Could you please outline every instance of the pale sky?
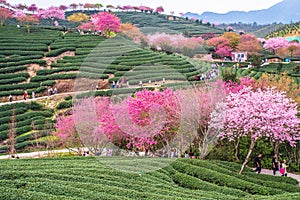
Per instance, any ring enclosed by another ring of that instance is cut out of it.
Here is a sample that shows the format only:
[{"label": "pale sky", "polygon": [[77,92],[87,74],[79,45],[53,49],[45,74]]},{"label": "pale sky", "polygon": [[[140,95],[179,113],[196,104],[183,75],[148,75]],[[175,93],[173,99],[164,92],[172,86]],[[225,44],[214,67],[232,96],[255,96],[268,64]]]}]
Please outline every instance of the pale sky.
[{"label": "pale sky", "polygon": [[229,11],[248,11],[252,10],[265,9],[270,7],[279,2],[284,0],[6,0],[11,4],[25,3],[26,5],[30,5],[34,3],[39,7],[45,8],[50,6],[69,5],[72,3],[100,3],[105,6],[110,4],[115,6],[120,5],[122,6],[127,5],[143,5],[155,8],[159,6],[163,6],[165,10],[165,13],[169,14],[171,11],[175,11],[175,14],[188,12],[192,12],[200,14],[205,11],[208,11],[220,13],[225,13]]}]

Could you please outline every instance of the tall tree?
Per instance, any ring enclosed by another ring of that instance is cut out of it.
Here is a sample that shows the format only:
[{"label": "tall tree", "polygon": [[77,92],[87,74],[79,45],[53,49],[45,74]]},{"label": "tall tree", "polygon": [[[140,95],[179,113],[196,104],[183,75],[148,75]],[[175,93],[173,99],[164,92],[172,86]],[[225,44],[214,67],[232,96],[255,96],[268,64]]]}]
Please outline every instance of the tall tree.
[{"label": "tall tree", "polygon": [[275,38],[271,38],[267,40],[263,46],[266,49],[270,50],[275,54],[278,49],[283,48],[288,46],[288,42],[285,38],[281,37],[277,37]]},{"label": "tall tree", "polygon": [[14,17],[13,16],[13,12],[10,10],[9,9],[0,7],[0,27],[2,27],[7,19],[10,18]]},{"label": "tall tree", "polygon": [[25,25],[26,29],[27,27],[27,32],[30,33],[30,30],[31,24],[38,24],[40,21],[39,17],[37,16],[39,15],[32,15],[26,14],[22,11],[19,11],[15,13],[15,17],[21,24]]},{"label": "tall tree", "polygon": [[246,52],[250,55],[253,54],[257,54],[261,52],[262,50],[262,46],[260,42],[254,35],[250,34],[244,34],[240,36],[240,41],[238,45],[237,44],[237,49],[238,51],[242,51]]},{"label": "tall tree", "polygon": [[34,4],[30,5],[27,9],[29,11],[33,13],[37,11],[38,10],[38,6],[37,8],[36,4]]},{"label": "tall tree", "polygon": [[[95,31],[101,31],[102,34],[109,37],[112,33],[120,32],[120,25],[121,27],[120,19],[116,16],[115,15],[108,12],[100,12],[91,16],[91,22],[87,22],[87,24],[91,25],[93,25]],[[86,24],[82,24],[81,27],[85,27],[86,25]]]},{"label": "tall tree", "polygon": [[284,93],[275,90],[271,88],[264,90],[258,89],[257,91],[253,91],[251,87],[246,87],[235,93],[230,93],[227,97],[227,106],[225,126],[224,131],[221,135],[222,138],[228,138],[231,142],[239,138],[247,136],[251,138],[251,143],[246,157],[241,168],[240,175],[248,162],[257,140],[264,138],[267,138],[281,143],[287,141],[292,146],[296,146],[296,140],[300,140],[300,127],[299,129],[300,120],[297,116],[297,105],[290,99],[286,97]]},{"label": "tall tree", "polygon": [[70,8],[74,10],[76,10],[78,8],[78,4],[74,3],[73,3],[69,5]]},{"label": "tall tree", "polygon": [[[226,106],[225,101],[225,91],[222,82],[210,83],[207,87],[203,86],[195,86],[194,88],[175,91],[181,104],[181,110],[178,110],[178,114],[180,115],[181,121],[179,129],[178,138],[179,148],[181,154],[183,148],[187,149],[193,142],[199,150],[200,154],[200,158],[204,158],[209,153],[210,149],[218,141],[219,132],[223,127],[225,119],[225,110]],[[184,143],[186,143],[184,148]]]}]

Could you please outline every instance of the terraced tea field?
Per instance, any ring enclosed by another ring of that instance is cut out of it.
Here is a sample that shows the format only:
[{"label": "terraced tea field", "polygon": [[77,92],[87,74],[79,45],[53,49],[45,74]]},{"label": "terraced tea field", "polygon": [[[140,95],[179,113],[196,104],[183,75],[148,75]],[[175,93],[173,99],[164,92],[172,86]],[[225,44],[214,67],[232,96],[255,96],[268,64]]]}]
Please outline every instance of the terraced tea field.
[{"label": "terraced tea field", "polygon": [[[0,194],[0,199],[283,199],[298,199],[300,196],[300,187],[297,186],[297,181],[293,179],[284,177],[275,177],[267,175],[258,175],[247,168],[244,175],[238,175],[237,172],[240,166],[233,163],[218,161],[206,161],[187,159],[178,159],[162,169],[146,173],[134,173],[130,171],[118,171],[113,169],[108,165],[104,165],[108,159],[112,162],[116,161],[120,158],[102,158],[96,159],[92,157],[71,157],[67,158],[54,158],[30,160],[9,160],[1,161],[0,166],[1,169],[0,174],[1,179]],[[144,163],[144,158],[135,158],[133,168],[142,169],[159,161],[155,158]],[[140,165],[147,162],[147,166]]]}]

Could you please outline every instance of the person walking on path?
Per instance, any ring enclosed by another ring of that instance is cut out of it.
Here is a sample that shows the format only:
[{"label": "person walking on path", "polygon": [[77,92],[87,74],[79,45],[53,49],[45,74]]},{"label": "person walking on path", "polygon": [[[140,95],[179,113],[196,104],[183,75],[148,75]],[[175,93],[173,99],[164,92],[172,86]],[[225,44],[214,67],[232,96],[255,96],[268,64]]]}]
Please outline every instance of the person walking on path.
[{"label": "person walking on path", "polygon": [[35,93],[36,92],[32,91],[32,99],[35,99]]},{"label": "person walking on path", "polygon": [[273,175],[275,176],[276,175],[276,171],[280,170],[279,169],[279,165],[278,161],[277,154],[274,154],[273,158],[272,159],[272,163]]},{"label": "person walking on path", "polygon": [[287,168],[288,166],[286,164],[286,160],[283,160],[280,167],[280,172],[282,175],[283,176],[287,177]]},{"label": "person walking on path", "polygon": [[27,91],[24,91],[24,96],[23,94],[24,97],[25,102],[27,98]]},{"label": "person walking on path", "polygon": [[13,99],[12,95],[9,95],[9,100],[11,103]]},{"label": "person walking on path", "polygon": [[262,165],[261,167],[261,162],[262,154],[259,154],[256,158],[255,156],[254,163],[256,168],[257,169],[253,170],[259,174],[261,173]]}]

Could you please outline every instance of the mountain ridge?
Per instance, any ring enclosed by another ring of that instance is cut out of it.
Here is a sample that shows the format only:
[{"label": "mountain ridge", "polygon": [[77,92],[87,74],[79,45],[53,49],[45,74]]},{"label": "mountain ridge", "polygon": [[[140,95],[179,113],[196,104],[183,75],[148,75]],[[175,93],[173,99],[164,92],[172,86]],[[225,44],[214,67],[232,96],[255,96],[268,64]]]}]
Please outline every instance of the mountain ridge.
[{"label": "mountain ridge", "polygon": [[236,23],[240,22],[247,23],[253,23],[255,22],[259,24],[285,23],[300,21],[300,15],[299,11],[300,5],[300,0],[285,0],[274,5],[267,9],[256,10],[248,11],[232,11],[225,13],[219,14],[221,13],[216,13],[207,11],[202,13],[201,15],[194,13],[189,12],[185,14],[185,18],[186,17],[192,18],[193,17],[197,19],[206,20],[210,22],[225,23]]}]

